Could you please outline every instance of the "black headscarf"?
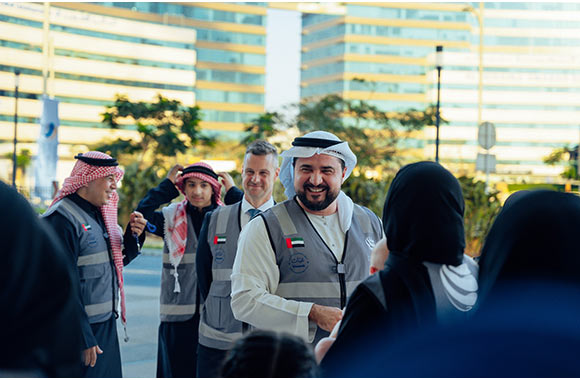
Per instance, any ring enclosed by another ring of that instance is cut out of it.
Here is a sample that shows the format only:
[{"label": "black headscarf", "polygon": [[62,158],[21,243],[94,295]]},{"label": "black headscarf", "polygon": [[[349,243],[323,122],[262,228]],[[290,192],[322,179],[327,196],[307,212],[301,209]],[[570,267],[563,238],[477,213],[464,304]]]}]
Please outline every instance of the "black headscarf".
[{"label": "black headscarf", "polygon": [[[465,243],[463,221],[464,203],[460,184],[454,176],[439,164],[432,162],[418,162],[404,167],[397,173],[388,191],[383,212],[383,224],[390,253],[382,271],[370,277],[355,289],[349,300],[336,341],[321,364],[324,374],[331,377],[376,377],[393,376],[390,371],[393,364],[385,365],[410,334],[430,328],[437,323],[437,307],[430,277],[424,261],[455,266],[462,265]],[[382,292],[377,291],[376,279],[380,281]],[[418,363],[412,366],[422,366]]]},{"label": "black headscarf", "polygon": [[580,285],[580,245],[578,237],[580,233],[580,198],[576,195],[545,190],[540,190],[524,193],[518,192],[510,197],[495,221],[488,235],[482,250],[480,265],[480,285],[482,306],[490,298],[500,294],[502,290],[518,284],[558,283],[564,285]]},{"label": "black headscarf", "polygon": [[460,184],[452,174],[436,162],[419,162],[405,166],[399,170],[390,187],[386,198],[383,213],[383,224],[390,254],[399,256],[420,262],[425,261],[456,266],[461,264],[465,245],[464,228],[463,224],[464,202]]},{"label": "black headscarf", "polygon": [[516,192],[507,200],[487,236],[481,255],[479,276],[480,304],[474,318],[458,325],[441,327],[431,330],[418,330],[385,353],[382,365],[386,376],[399,377],[515,377],[520,378],[539,377],[579,377],[578,350],[580,346],[580,327],[577,320],[580,310],[580,198],[576,195],[543,190]]}]

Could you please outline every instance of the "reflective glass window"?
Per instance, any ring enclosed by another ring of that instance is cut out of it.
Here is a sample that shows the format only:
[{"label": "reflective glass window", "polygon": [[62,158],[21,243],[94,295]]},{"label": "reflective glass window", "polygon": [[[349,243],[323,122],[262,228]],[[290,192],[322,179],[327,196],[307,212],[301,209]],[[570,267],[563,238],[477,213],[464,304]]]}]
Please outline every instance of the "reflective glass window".
[{"label": "reflective glass window", "polygon": [[197,75],[197,79],[200,80],[234,83],[253,85],[264,85],[265,79],[265,75],[261,74],[244,73],[237,71],[214,70],[206,69],[200,69],[196,69]]},{"label": "reflective glass window", "polygon": [[264,104],[264,94],[258,93],[251,93],[228,91],[215,90],[203,89],[196,89],[196,97],[197,101],[205,101],[216,102],[233,103]]},{"label": "reflective glass window", "polygon": [[265,35],[260,35],[244,33],[236,33],[224,31],[207,29],[199,28],[194,28],[197,32],[197,41],[203,41],[220,42],[238,44],[265,46]]},{"label": "reflective glass window", "polygon": [[202,109],[202,118],[204,121],[227,122],[244,123],[248,123],[260,115],[257,113],[247,113],[235,112],[221,111],[206,109]]},{"label": "reflective glass window", "polygon": [[265,55],[261,55],[248,53],[243,53],[210,49],[197,48],[197,57],[198,61],[239,64],[249,65],[264,66],[265,64]]}]

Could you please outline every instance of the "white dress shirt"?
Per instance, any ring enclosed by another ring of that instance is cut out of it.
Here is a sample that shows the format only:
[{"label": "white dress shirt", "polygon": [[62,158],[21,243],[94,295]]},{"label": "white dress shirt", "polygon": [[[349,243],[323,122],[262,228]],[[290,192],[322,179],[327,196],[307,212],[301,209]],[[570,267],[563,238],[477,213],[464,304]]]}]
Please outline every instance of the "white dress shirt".
[{"label": "white dress shirt", "polygon": [[[243,229],[250,220],[250,215],[248,214],[248,210],[256,208],[247,201],[245,197],[242,200],[240,218],[240,225]],[[263,204],[258,208],[261,212],[266,211],[274,205],[274,201],[271,196],[270,199]]]},{"label": "white dress shirt", "polygon": [[340,262],[342,258],[345,242],[345,238],[346,236],[339,227],[338,212],[327,216],[321,216],[306,212],[306,215],[328,247],[332,252],[338,261]]}]

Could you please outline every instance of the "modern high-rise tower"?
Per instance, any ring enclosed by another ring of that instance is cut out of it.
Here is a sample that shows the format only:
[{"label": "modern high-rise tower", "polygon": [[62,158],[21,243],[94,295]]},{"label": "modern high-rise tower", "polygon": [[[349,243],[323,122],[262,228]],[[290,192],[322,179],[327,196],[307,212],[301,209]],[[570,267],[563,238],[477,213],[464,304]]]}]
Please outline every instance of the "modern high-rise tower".
[{"label": "modern high-rise tower", "polygon": [[[86,150],[88,144],[94,143],[105,137],[137,137],[135,126],[125,125],[119,130],[106,129],[100,122],[106,106],[112,104],[116,94],[125,94],[133,101],[154,101],[157,94],[180,101],[187,106],[199,105],[203,116],[202,127],[207,133],[236,139],[246,123],[264,111],[266,9],[264,3],[176,3],[158,2],[48,3],[0,3],[0,155],[11,155],[15,105],[15,72],[20,72],[18,110],[18,150],[25,148],[36,154],[43,93],[60,101],[59,156],[58,177],[63,179],[71,170],[73,152]],[[8,180],[12,161],[4,157],[0,161],[3,179]]]},{"label": "modern high-rise tower", "polygon": [[[483,3],[341,3],[340,12],[335,5],[331,14],[303,14],[301,94],[303,98],[337,92],[347,99],[363,99],[387,111],[423,108],[436,102],[437,76],[434,63],[435,47],[442,44],[444,53],[441,80],[441,116],[450,122],[441,126],[440,161],[456,173],[474,171],[477,153],[485,152],[477,144],[478,109],[481,109],[481,121],[492,122],[496,126],[497,144],[489,151],[496,156],[498,178],[515,180],[524,179],[543,181],[548,177],[556,177],[564,168],[544,165],[543,160],[554,148],[577,145],[580,137],[580,5],[575,3],[487,2]],[[418,141],[411,141],[411,146],[423,146],[424,159],[435,159],[435,129],[429,126]],[[479,80],[480,52],[482,52],[482,81]],[[480,33],[484,34],[480,51]],[[482,97],[478,96],[480,85]]]}]

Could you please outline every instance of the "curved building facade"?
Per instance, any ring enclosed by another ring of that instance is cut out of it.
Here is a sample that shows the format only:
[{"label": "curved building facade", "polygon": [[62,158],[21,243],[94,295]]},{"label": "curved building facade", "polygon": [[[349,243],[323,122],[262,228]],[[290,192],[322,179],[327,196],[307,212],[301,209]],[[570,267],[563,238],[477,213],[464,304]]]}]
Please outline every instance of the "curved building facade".
[{"label": "curved building facade", "polygon": [[[450,122],[440,127],[440,161],[456,173],[474,173],[477,154],[485,152],[478,145],[478,111],[481,106],[481,121],[491,122],[496,126],[497,144],[488,151],[496,157],[497,180],[555,180],[563,170],[563,166],[547,166],[542,159],[558,147],[577,145],[580,138],[580,88],[578,79],[580,74],[580,5],[573,3],[486,2],[482,3],[344,3],[339,14],[333,8],[333,14],[303,14],[301,96],[305,98],[337,92],[346,98],[367,100],[387,111],[399,111],[411,108],[422,109],[437,102],[437,74],[434,64],[435,47],[442,44],[444,53],[441,80],[441,116]],[[409,160],[417,159],[417,148],[421,148],[423,159],[435,159],[435,127],[425,128],[423,135],[407,141]],[[479,101],[479,53],[480,19],[483,26],[482,102]]]},{"label": "curved building facade", "polygon": [[[18,106],[18,150],[27,149],[36,154],[43,93],[58,100],[60,117],[57,178],[61,180],[69,173],[73,163],[71,159],[75,152],[86,150],[86,146],[107,137],[137,137],[134,125],[125,125],[119,130],[106,129],[101,123],[101,115],[117,94],[127,95],[131,101],[154,101],[157,94],[180,101],[186,105],[197,105],[202,109],[203,121],[200,126],[208,133],[235,139],[246,123],[264,111],[265,53],[265,34],[266,8],[261,3],[175,3],[108,2],[98,3],[0,3],[0,155],[5,156],[12,152],[15,105],[15,71],[20,71]],[[12,170],[11,159],[1,160],[3,179],[9,180]],[[25,180],[21,185],[32,185]]]}]

